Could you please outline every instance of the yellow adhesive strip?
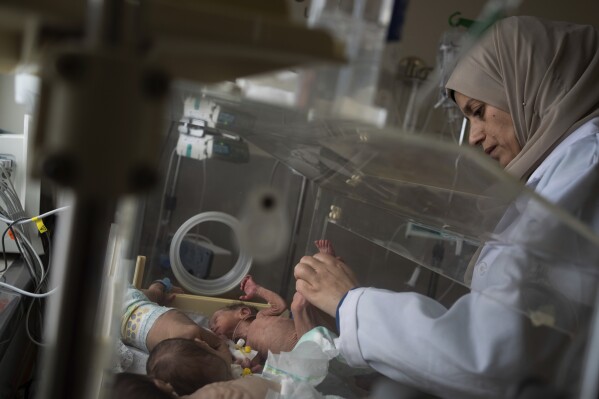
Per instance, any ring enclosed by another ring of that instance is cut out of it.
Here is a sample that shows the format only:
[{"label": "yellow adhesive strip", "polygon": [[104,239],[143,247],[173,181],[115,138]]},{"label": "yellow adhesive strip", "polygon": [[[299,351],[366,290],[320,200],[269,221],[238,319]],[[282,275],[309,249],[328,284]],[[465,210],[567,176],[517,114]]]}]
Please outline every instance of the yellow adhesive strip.
[{"label": "yellow adhesive strip", "polygon": [[31,220],[36,223],[37,228],[40,233],[44,233],[48,230],[47,229],[42,220],[37,217],[33,217]]}]

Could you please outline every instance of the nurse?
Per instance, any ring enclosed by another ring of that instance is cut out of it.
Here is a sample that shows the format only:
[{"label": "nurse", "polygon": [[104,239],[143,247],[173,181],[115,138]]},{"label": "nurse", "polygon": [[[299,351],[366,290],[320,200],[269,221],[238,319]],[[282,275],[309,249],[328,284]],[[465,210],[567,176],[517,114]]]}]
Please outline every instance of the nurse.
[{"label": "nurse", "polygon": [[[339,348],[343,357],[353,366],[368,366],[397,381],[443,397],[476,398],[506,398],[524,377],[532,377],[548,382],[555,374],[564,345],[569,345],[571,337],[544,326],[533,325],[525,314],[515,311],[538,301],[556,301],[548,307],[572,318],[559,321],[573,330],[582,319],[568,304],[585,302],[584,280],[568,285],[548,272],[544,282],[535,285],[526,280],[536,265],[525,250],[487,242],[477,256],[472,277],[471,291],[448,309],[432,299],[416,293],[397,293],[380,289],[359,287],[349,267],[336,258],[322,254],[303,257],[295,268],[296,288],[310,302],[336,318],[340,329]],[[479,147],[503,168],[539,194],[589,225],[599,234],[599,33],[596,28],[529,17],[509,17],[495,24],[459,62],[447,84],[448,91],[470,122],[469,144]],[[585,259],[580,249],[551,223],[551,219],[525,209],[521,217],[511,220],[503,234],[518,234],[521,240],[538,245],[561,245],[588,265],[595,265],[596,259]],[[528,230],[535,220],[535,233]],[[543,291],[552,286],[556,291]]]}]

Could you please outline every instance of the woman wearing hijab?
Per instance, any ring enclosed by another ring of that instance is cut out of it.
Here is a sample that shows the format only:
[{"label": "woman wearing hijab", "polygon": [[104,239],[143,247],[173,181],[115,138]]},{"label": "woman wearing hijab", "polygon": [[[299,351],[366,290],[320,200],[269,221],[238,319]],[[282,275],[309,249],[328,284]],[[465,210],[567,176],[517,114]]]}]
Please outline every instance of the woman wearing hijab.
[{"label": "woman wearing hijab", "polygon": [[[340,331],[338,349],[351,366],[370,366],[387,377],[443,397],[458,398],[505,398],[527,377],[549,382],[556,375],[559,360],[572,337],[545,326],[554,323],[572,332],[583,317],[567,310],[572,297],[589,304],[596,285],[585,291],[584,282],[558,281],[553,269],[540,271],[524,248],[485,243],[475,263],[471,291],[448,309],[432,299],[416,293],[398,293],[372,288],[359,288],[349,268],[339,260],[320,254],[302,259],[295,269],[296,288],[308,301],[337,318]],[[531,189],[599,232],[599,32],[593,27],[541,20],[533,17],[510,17],[499,22],[460,60],[447,84],[447,89],[470,122],[469,144],[479,147],[509,173],[520,179]],[[531,207],[506,230],[507,234],[517,234],[529,243],[562,246],[578,256],[577,260],[593,267],[595,259],[584,258],[577,242],[552,230],[551,218]],[[531,304],[542,305],[548,300],[546,315],[572,316],[570,320],[539,321],[519,310]],[[545,282],[530,286],[527,273],[544,277]],[[554,290],[542,291],[553,285]]]}]

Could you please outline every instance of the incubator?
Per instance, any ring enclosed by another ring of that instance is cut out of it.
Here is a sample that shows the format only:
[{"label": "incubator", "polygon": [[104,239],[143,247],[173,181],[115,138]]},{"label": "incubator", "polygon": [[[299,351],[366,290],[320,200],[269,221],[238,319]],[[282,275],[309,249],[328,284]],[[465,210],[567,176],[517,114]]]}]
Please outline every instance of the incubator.
[{"label": "incubator", "polygon": [[[141,288],[166,277],[187,292],[175,299],[174,306],[194,313],[203,324],[218,307],[239,300],[239,283],[247,274],[291,303],[295,290],[293,269],[302,256],[316,253],[315,240],[330,239],[337,255],[352,268],[362,286],[417,293],[434,299],[447,309],[471,291],[494,303],[505,315],[522,323],[522,341],[544,332],[559,335],[565,342],[546,371],[556,384],[545,388],[552,392],[597,392],[593,372],[599,361],[596,340],[599,237],[587,225],[522,185],[481,152],[436,136],[381,126],[386,112],[373,102],[373,71],[369,65],[363,80],[357,79],[364,70],[364,57],[379,58],[379,49],[357,39],[355,53],[338,54],[338,43],[328,42],[312,51],[299,44],[287,50],[282,40],[265,44],[258,55],[239,50],[254,43],[249,39],[236,42],[232,49],[248,57],[244,65],[235,65],[239,58],[228,58],[231,70],[218,70],[224,49],[207,46],[208,61],[195,71],[194,54],[174,58],[178,35],[195,21],[177,13],[185,23],[160,25],[160,11],[175,12],[159,1],[150,14],[151,27],[164,31],[152,54],[175,78],[168,96],[163,75],[153,75],[154,80],[131,81],[150,72],[141,64],[113,65],[96,54],[63,54],[44,77],[54,85],[41,104],[42,116],[48,116],[35,141],[39,171],[80,194],[60,226],[67,233],[57,245],[54,285],[61,286],[47,314],[47,347],[44,352],[45,385],[50,388],[39,397],[57,392],[108,397],[114,366],[113,345],[119,338],[122,292],[130,282]],[[92,77],[84,81],[77,68],[86,62],[111,65],[97,73],[104,79],[114,72],[127,93],[135,93],[141,83],[145,91],[130,101],[140,103],[130,109],[120,87],[105,91]],[[332,75],[333,67],[307,67],[278,74],[233,78],[311,61],[339,62],[355,56],[358,64]],[[111,131],[112,122],[96,118],[104,113],[81,102],[92,89],[100,91],[119,119],[128,120]],[[376,13],[362,19],[365,36],[378,38],[388,22],[390,2],[380,1]],[[369,394],[347,373],[326,387],[326,393],[351,398]],[[351,16],[327,13],[331,2],[315,2],[326,19],[313,22],[320,27]],[[525,368],[510,385],[516,393],[533,377]],[[89,259],[89,253],[77,248],[77,239],[98,251],[103,257]],[[505,289],[487,289],[480,281],[495,278]],[[94,133],[91,147],[76,131],[89,128]],[[228,83],[197,84],[203,73]],[[149,188],[158,179],[152,190],[134,199],[123,195]],[[74,367],[73,387],[66,383],[66,367]],[[133,136],[130,131],[160,131],[156,136]],[[327,331],[323,333],[328,351],[337,354]],[[123,145],[115,157],[106,149],[118,142]],[[216,16],[200,33],[218,28]],[[99,314],[87,314],[85,305],[94,305]],[[275,33],[285,31],[284,25],[272,24]],[[271,373],[275,368],[281,359],[271,359]],[[158,177],[147,166],[157,163]],[[511,256],[489,254],[491,248]],[[87,358],[93,359],[88,369],[82,370]],[[89,222],[115,222],[97,227]],[[291,27],[293,33],[310,31]],[[163,109],[170,111],[163,124]],[[74,315],[86,316],[81,324]],[[78,175],[97,177],[77,180]],[[318,33],[312,39],[329,38]],[[81,158],[64,157],[70,152]]]},{"label": "incubator", "polygon": [[[160,188],[159,197],[148,197],[140,235],[140,254],[148,255],[143,285],[167,275],[200,298],[191,307],[208,316],[213,309],[213,296],[234,300],[242,293],[236,286],[246,273],[290,302],[296,287],[292,269],[303,255],[316,253],[315,240],[330,239],[337,253],[355,272],[362,285],[399,291],[413,291],[432,297],[448,308],[470,289],[490,299],[512,316],[525,320],[532,335],[548,329],[568,337],[568,344],[551,367],[561,389],[580,382],[576,369],[584,366],[598,280],[594,267],[599,259],[599,238],[584,224],[532,192],[477,150],[424,134],[413,134],[335,118],[316,118],[306,112],[245,99],[234,92],[208,87],[194,91],[183,85],[176,101],[189,95],[226,113],[227,123],[217,123],[209,130],[215,135],[233,135],[248,146],[248,163],[227,162],[224,158],[193,159],[180,156],[173,198],[160,198],[167,190]],[[471,283],[487,274],[500,281],[511,281],[508,291],[486,289]],[[487,254],[481,248],[500,248],[511,255],[496,258],[495,265],[477,261]],[[205,260],[206,252],[212,253],[201,276],[192,269]],[[221,284],[225,280],[231,284],[218,293],[205,284]],[[176,198],[176,206],[160,209],[166,203]],[[513,381],[515,388],[529,377],[524,371],[521,381]],[[347,396],[347,386],[342,383],[337,388]],[[165,153],[174,145],[175,137],[171,137]],[[172,262],[187,262],[183,269]],[[283,251],[275,238],[284,240]]]}]

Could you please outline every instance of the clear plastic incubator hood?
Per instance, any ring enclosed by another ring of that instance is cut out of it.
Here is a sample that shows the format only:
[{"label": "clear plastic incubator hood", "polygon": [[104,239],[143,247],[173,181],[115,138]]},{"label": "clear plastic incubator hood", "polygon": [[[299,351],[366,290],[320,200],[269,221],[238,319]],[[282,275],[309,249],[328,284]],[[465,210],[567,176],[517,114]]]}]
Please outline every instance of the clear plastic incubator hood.
[{"label": "clear plastic incubator hood", "polygon": [[[318,185],[318,194],[312,217],[309,242],[325,237],[330,228],[339,228],[381,247],[497,301],[511,311],[528,319],[531,325],[550,327],[574,337],[587,327],[597,288],[597,266],[599,258],[599,238],[590,228],[528,189],[478,150],[422,134],[407,134],[395,129],[376,128],[362,123],[330,118],[313,119],[309,113],[250,101],[213,90],[203,92],[203,100],[214,101],[227,116],[227,123],[215,126],[223,132],[234,132]],[[493,265],[477,265],[477,260],[488,247],[503,247],[510,257],[499,257]],[[473,283],[473,273],[483,275],[487,273],[510,289],[484,289]]]}]

